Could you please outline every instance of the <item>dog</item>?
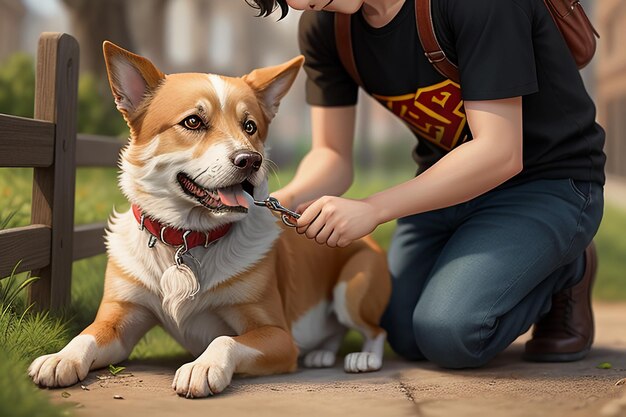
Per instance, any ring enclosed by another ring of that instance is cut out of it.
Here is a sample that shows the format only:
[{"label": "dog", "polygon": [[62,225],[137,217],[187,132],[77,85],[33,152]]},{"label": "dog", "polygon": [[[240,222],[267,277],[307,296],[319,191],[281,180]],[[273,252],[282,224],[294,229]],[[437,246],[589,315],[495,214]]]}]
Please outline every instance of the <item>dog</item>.
[{"label": "dog", "polygon": [[159,324],[197,359],[178,368],[171,385],[178,395],[192,399],[221,393],[230,383],[234,373],[262,375],[296,371],[299,359],[305,367],[332,367],[346,329],[356,329],[364,335],[363,351],[347,354],[344,365],[346,372],[376,371],[381,368],[386,333],[378,324],[390,296],[390,280],[384,253],[369,237],[342,248],[331,248],[315,243],[282,224],[271,211],[252,202],[268,197],[268,162],[265,147],[269,124],[304,62],[302,55],[280,65],[257,69],[239,78],[197,73],[164,74],[147,59],[105,41],[103,48],[109,81],[117,107],[130,127],[130,141],[121,153],[119,185],[132,206],[128,212],[111,214],[106,237],[108,261],[105,276],[104,293],[95,321],[57,353],[38,357],[28,369],[34,383],[44,387],[67,387],[84,379],[89,371],[124,361],[142,336],[155,325]]}]

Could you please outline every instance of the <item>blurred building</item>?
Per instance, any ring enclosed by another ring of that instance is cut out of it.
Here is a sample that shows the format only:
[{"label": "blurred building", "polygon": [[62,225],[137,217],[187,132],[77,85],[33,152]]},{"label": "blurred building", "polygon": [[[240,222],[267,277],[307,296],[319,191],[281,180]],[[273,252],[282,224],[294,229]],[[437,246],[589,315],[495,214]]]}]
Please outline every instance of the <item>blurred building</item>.
[{"label": "blurred building", "polygon": [[0,0],[0,62],[19,49],[22,32],[22,25],[26,10],[20,0]]},{"label": "blurred building", "polygon": [[598,120],[606,130],[607,136],[605,148],[607,156],[607,173],[626,178],[626,49],[623,44],[626,39],[626,0],[603,0],[596,3],[595,18],[596,26],[601,36],[595,68],[596,82],[596,101],[598,109]]}]

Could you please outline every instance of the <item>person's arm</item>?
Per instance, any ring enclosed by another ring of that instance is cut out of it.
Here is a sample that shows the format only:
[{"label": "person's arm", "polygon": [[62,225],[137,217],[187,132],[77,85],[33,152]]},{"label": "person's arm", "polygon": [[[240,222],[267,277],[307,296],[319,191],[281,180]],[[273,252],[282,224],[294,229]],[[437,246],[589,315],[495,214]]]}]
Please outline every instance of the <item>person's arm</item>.
[{"label": "person's arm", "polygon": [[362,200],[354,200],[325,196],[310,204],[304,211],[298,222],[298,231],[321,244],[325,243],[331,246],[345,246],[354,240],[371,233],[376,226],[393,219],[455,205],[469,200],[487,192],[519,173],[523,168],[522,147],[522,97],[506,99],[482,101],[465,101],[465,107],[468,123],[475,138],[450,152],[422,174],[411,180],[375,194]]},{"label": "person's arm", "polygon": [[312,106],[311,111],[312,137],[312,145],[311,149],[299,164],[298,168],[294,177],[287,185],[273,193],[272,196],[278,199],[284,206],[293,208],[304,202],[310,201],[325,195],[341,195],[351,186],[353,178],[353,144],[355,120],[355,106],[337,107],[326,107]]}]

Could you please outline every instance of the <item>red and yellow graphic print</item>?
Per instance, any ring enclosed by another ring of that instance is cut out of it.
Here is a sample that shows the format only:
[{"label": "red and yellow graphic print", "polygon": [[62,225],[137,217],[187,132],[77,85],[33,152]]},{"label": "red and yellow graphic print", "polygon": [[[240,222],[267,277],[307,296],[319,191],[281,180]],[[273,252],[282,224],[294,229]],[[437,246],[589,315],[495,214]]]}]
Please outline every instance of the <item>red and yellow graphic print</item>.
[{"label": "red and yellow graphic print", "polygon": [[374,94],[375,98],[401,119],[419,136],[448,151],[452,149],[457,145],[466,125],[466,116],[464,112],[463,102],[459,85],[449,79],[437,84],[419,89],[414,93],[398,96],[382,96]]}]

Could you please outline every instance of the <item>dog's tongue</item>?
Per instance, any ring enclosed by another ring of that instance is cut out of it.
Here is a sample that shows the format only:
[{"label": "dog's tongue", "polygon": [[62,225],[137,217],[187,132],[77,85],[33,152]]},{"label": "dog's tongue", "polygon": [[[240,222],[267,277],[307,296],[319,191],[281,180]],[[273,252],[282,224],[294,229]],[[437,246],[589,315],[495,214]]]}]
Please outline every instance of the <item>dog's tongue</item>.
[{"label": "dog's tongue", "polygon": [[221,201],[224,205],[233,207],[240,206],[247,208],[249,207],[248,200],[244,197],[244,192],[241,185],[239,184],[233,186],[217,190]]}]

